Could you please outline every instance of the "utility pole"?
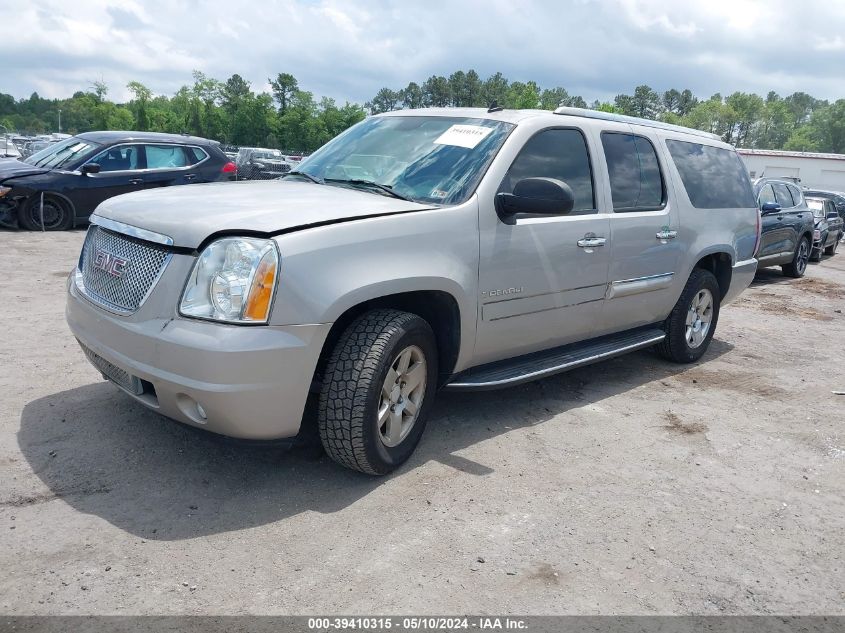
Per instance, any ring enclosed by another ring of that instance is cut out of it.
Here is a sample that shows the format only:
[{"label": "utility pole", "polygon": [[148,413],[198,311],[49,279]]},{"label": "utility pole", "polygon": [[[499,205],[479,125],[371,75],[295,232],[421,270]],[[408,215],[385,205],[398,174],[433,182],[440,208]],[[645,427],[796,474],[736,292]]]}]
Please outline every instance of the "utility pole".
[{"label": "utility pole", "polygon": [[58,109],[58,133],[60,133],[62,132],[61,123],[61,109]]}]

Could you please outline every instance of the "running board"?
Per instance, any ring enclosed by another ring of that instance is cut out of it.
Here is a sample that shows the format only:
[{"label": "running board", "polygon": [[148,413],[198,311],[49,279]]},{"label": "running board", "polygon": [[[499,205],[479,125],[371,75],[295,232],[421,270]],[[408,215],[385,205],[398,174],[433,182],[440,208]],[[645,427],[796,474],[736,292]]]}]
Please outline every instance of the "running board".
[{"label": "running board", "polygon": [[444,388],[451,390],[485,390],[515,385],[538,379],[655,345],[665,338],[664,331],[655,327],[650,327],[628,331],[525,355],[472,368],[452,377]]}]

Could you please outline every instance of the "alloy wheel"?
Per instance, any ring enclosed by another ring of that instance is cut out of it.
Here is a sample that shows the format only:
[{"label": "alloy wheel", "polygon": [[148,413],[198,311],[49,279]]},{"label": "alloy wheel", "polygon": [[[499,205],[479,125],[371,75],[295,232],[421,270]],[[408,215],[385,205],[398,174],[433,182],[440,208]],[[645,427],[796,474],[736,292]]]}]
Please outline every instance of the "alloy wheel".
[{"label": "alloy wheel", "polygon": [[416,422],[426,390],[427,376],[427,365],[423,351],[417,346],[413,345],[405,348],[397,355],[389,368],[381,390],[377,414],[379,435],[382,443],[388,447],[394,447],[400,444],[408,435]]}]

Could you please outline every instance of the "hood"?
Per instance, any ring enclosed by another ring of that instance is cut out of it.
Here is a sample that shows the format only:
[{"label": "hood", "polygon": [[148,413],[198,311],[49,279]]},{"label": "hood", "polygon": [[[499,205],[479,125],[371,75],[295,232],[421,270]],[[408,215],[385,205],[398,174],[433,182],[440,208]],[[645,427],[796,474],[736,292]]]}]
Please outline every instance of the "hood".
[{"label": "hood", "polygon": [[171,237],[177,247],[197,248],[209,235],[224,232],[273,234],[296,228],[342,220],[397,213],[425,210],[433,207],[373,193],[343,187],[285,180],[201,184],[171,187],[128,194],[105,200],[93,214]]},{"label": "hood", "polygon": [[42,174],[51,170],[34,166],[13,158],[8,158],[4,159],[0,159],[0,183],[10,178]]}]

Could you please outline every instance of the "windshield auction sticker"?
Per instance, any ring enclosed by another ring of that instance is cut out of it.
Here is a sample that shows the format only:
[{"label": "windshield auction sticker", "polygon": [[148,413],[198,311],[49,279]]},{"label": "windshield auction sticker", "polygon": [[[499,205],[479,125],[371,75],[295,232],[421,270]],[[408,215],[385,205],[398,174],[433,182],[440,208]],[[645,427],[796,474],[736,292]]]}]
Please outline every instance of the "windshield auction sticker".
[{"label": "windshield auction sticker", "polygon": [[493,128],[481,126],[454,124],[433,142],[436,144],[458,146],[471,149],[477,145],[493,131]]}]

